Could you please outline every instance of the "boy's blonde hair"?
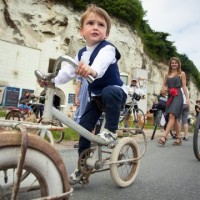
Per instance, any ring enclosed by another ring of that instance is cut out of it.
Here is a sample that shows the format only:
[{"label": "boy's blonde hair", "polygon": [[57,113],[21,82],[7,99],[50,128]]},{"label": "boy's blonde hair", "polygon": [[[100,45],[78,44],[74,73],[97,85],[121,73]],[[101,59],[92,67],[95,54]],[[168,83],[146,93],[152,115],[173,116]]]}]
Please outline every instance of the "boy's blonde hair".
[{"label": "boy's blonde hair", "polygon": [[107,12],[103,9],[93,4],[89,4],[91,5],[88,5],[86,11],[82,14],[80,22],[80,28],[83,28],[83,25],[86,18],[90,13],[94,13],[101,17],[105,19],[107,26],[107,34],[111,33],[110,32],[111,26],[111,21],[110,17]]}]

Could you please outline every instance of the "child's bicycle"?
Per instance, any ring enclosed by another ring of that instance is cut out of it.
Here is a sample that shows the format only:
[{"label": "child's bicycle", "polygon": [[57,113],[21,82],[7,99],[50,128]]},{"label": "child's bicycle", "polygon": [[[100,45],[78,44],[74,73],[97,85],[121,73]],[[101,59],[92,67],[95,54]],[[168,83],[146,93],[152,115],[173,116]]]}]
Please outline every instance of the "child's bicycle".
[{"label": "child's bicycle", "polygon": [[[126,187],[133,183],[138,173],[140,164],[140,160],[144,154],[146,149],[145,147],[141,155],[138,145],[133,138],[127,137],[114,142],[106,142],[98,136],[94,135],[66,116],[60,111],[52,107],[54,88],[54,84],[48,84],[46,96],[43,121],[46,125],[35,124],[22,122],[6,121],[0,121],[0,127],[20,128],[21,132],[13,133],[10,130],[5,132],[0,133],[0,156],[1,160],[0,167],[0,199],[6,199],[8,194],[15,199],[21,195],[23,195],[22,191],[27,193],[36,190],[40,191],[38,196],[42,199],[68,199],[72,189],[69,184],[65,167],[61,158],[57,151],[47,142],[36,135],[26,132],[32,129],[40,129],[43,137],[51,126],[52,125],[47,125],[51,120],[54,117],[77,132],[84,137],[96,144],[95,148],[85,150],[81,155],[78,161],[78,167],[81,173],[81,179],[76,182],[70,182],[70,185],[80,183],[84,185],[89,183],[89,178],[91,174],[104,171],[109,170],[114,183],[121,187]],[[65,61],[76,67],[77,63],[67,55],[57,60],[55,69],[53,73],[48,75],[44,75],[38,71],[34,72],[39,80],[50,81],[57,73],[62,62]],[[146,144],[146,140],[144,132],[142,133]],[[32,195],[30,199],[34,199]]]}]

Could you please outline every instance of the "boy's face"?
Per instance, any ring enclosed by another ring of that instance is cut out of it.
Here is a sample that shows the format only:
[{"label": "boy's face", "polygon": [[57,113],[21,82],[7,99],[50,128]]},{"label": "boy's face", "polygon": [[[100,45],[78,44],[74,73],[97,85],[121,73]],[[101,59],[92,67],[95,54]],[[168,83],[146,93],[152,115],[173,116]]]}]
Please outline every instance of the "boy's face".
[{"label": "boy's face", "polygon": [[92,12],[86,18],[83,24],[83,26],[80,30],[80,35],[84,37],[88,46],[93,46],[100,42],[108,37],[107,29],[107,25],[105,19],[96,14]]}]

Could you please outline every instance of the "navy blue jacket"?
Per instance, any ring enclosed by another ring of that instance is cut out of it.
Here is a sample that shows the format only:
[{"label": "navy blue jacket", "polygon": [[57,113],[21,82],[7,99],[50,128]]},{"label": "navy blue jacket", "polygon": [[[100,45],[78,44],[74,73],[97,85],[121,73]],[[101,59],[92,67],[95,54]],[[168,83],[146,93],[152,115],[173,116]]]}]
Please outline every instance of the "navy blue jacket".
[{"label": "navy blue jacket", "polygon": [[[119,52],[115,46],[116,52],[116,59],[117,61],[113,64],[110,65],[103,76],[100,78],[95,80],[93,83],[89,84],[89,92],[91,92],[95,94],[96,95],[100,95],[103,89],[104,88],[110,85],[115,85],[122,86],[123,84],[122,79],[121,81],[120,76],[119,69],[117,63],[121,56]],[[95,58],[100,50],[107,45],[113,45],[105,40],[99,43],[99,44],[94,50],[90,57],[90,60],[89,65],[91,66]],[[83,52],[86,51],[86,47],[83,47],[78,53],[78,58],[80,62],[81,57]]]}]

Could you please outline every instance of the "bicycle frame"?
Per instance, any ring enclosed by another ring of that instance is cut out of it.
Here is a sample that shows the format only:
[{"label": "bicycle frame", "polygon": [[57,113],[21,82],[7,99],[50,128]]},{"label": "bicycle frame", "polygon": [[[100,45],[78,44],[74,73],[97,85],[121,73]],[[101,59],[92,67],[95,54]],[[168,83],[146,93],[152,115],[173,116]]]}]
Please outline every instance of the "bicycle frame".
[{"label": "bicycle frame", "polygon": [[[97,149],[100,151],[101,151],[101,146],[107,146],[111,145],[113,148],[113,145],[116,145],[116,141],[115,144],[112,144],[112,142],[107,142],[100,138],[100,137],[93,134],[78,124],[73,120],[67,116],[66,116],[60,111],[53,107],[52,106],[54,91],[54,89],[55,87],[51,85],[46,88],[47,89],[45,99],[44,111],[43,120],[45,123],[49,123],[52,119],[52,117],[54,117],[62,123],[69,127],[75,131],[80,135],[85,138],[93,142],[97,143],[100,148]],[[77,68],[77,64],[75,60],[68,56],[62,56],[64,57],[59,57],[56,62],[56,66],[60,66],[63,61],[70,63],[74,68]],[[44,79],[45,75],[38,71],[35,71],[35,73],[36,77],[40,79]],[[89,82],[93,82],[93,78],[91,77],[89,77]],[[133,98],[132,105],[135,105],[135,100]],[[136,160],[141,159],[142,156],[136,159]],[[50,77],[55,77],[56,74],[55,74]],[[99,158],[101,158],[100,153],[99,154]],[[105,123],[104,121],[103,125]]]},{"label": "bicycle frame", "polygon": [[[60,111],[59,111],[53,107],[52,106],[55,86],[48,86],[46,92],[45,101],[43,118],[43,122],[47,124],[52,120],[52,117],[54,117],[67,126],[71,128],[77,132],[80,135],[93,142],[95,142],[99,144],[100,145],[109,145],[110,143],[111,142],[106,142],[98,136],[94,135],[90,132],[78,124],[73,120],[66,116]],[[59,57],[56,62],[56,66],[60,66],[63,61],[70,63],[72,66],[76,68],[77,67],[77,63],[72,59],[68,56],[62,56],[64,57]],[[40,72],[36,71],[35,74],[39,79],[43,79],[45,76]],[[94,79],[91,77],[89,77],[89,82],[92,82]],[[53,76],[54,77],[56,74],[53,75]]]},{"label": "bicycle frame", "polygon": [[126,110],[122,115],[121,117],[120,115],[120,122],[125,118],[126,114],[130,113],[128,112],[133,112],[135,116],[135,112],[132,111],[137,110],[133,107],[136,105],[137,105],[137,101],[134,99],[132,99],[130,107],[127,109]]},{"label": "bicycle frame", "polygon": [[99,137],[94,135],[90,132],[78,124],[73,120],[70,118],[66,116],[60,111],[53,107],[52,106],[54,92],[54,88],[48,88],[46,93],[45,102],[43,119],[44,123],[48,124],[52,119],[52,117],[54,117],[60,121],[62,123],[74,130],[80,135],[93,142],[95,142],[99,144],[100,145],[107,145],[111,142],[106,142],[102,139]]}]

